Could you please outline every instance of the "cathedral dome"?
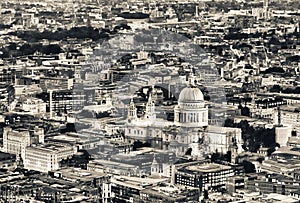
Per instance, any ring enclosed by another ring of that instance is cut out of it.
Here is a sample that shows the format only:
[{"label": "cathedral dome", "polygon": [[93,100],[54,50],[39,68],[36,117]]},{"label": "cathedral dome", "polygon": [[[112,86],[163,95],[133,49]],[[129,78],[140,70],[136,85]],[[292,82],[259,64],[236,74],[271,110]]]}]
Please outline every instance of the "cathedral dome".
[{"label": "cathedral dome", "polygon": [[187,87],[183,89],[180,93],[179,97],[178,102],[195,102],[204,101],[204,97],[203,94],[199,88],[195,87]]},{"label": "cathedral dome", "polygon": [[188,127],[200,127],[207,126],[208,124],[208,109],[205,105],[204,97],[200,89],[196,87],[191,85],[191,86],[184,88],[179,95],[178,104],[174,109],[174,121],[175,125],[179,126]]}]

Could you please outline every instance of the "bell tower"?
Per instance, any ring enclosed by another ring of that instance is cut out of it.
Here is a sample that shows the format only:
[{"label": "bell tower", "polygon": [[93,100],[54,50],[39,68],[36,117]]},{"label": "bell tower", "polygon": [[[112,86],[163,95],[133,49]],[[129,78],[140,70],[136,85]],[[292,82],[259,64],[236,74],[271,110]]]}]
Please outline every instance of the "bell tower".
[{"label": "bell tower", "polygon": [[238,148],[237,143],[235,138],[232,138],[232,142],[230,146],[231,158],[231,163],[237,164],[235,163],[237,163],[238,152]]},{"label": "bell tower", "polygon": [[132,98],[129,105],[128,112],[128,119],[129,121],[136,120],[137,118],[137,109],[133,100],[133,98]]},{"label": "bell tower", "polygon": [[155,102],[152,98],[152,93],[150,93],[149,96],[147,104],[146,103],[145,119],[154,120],[156,119],[155,106]]}]

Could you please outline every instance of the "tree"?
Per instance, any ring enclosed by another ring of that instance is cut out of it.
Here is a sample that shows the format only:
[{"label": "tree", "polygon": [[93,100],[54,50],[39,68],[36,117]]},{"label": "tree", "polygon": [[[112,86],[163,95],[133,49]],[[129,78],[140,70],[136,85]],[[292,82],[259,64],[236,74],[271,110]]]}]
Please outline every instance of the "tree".
[{"label": "tree", "polygon": [[30,55],[34,53],[36,51],[34,50],[33,50],[30,44],[26,43],[27,44],[22,45],[20,48],[21,53],[24,55]]},{"label": "tree", "polygon": [[235,124],[233,119],[229,118],[227,118],[224,123],[224,127],[236,127],[236,124]]},{"label": "tree", "polygon": [[144,143],[139,140],[135,141],[134,140],[133,149],[134,150],[135,150],[139,148],[146,147],[150,147],[151,145],[151,144],[147,142],[145,143]]},{"label": "tree", "polygon": [[209,199],[209,195],[207,190],[205,188],[204,193],[204,199]]},{"label": "tree", "polygon": [[283,89],[278,85],[274,85],[270,88],[270,92],[278,92],[278,93]]},{"label": "tree", "polygon": [[242,164],[244,168],[245,173],[255,173],[256,172],[255,165],[248,161],[244,160],[242,163]]},{"label": "tree", "polygon": [[240,121],[240,123],[236,126],[240,128],[241,128],[242,132],[246,133],[249,129],[250,126],[247,120],[244,120]]},{"label": "tree", "polygon": [[241,115],[246,116],[250,116],[250,109],[247,107],[241,107]]},{"label": "tree", "polygon": [[266,74],[271,73],[285,73],[284,69],[280,67],[270,67],[272,68],[269,68],[263,72]]},{"label": "tree", "polygon": [[185,154],[186,155],[191,155],[192,151],[192,148],[188,148],[188,149]]},{"label": "tree", "polygon": [[51,43],[50,45],[44,46],[41,48],[41,51],[42,53],[47,55],[52,54],[58,54],[62,52],[62,50],[59,45],[54,44],[52,45]]}]

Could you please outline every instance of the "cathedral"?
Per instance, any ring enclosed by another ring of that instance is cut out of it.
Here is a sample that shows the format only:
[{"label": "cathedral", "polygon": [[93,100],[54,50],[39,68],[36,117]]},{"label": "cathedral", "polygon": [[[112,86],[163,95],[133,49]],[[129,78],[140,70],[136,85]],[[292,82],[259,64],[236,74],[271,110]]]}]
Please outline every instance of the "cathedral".
[{"label": "cathedral", "polygon": [[214,153],[215,152],[226,153],[233,150],[237,153],[242,152],[242,145],[241,130],[237,128],[231,128],[215,126],[209,126],[208,121],[208,106],[205,101],[203,94],[200,89],[191,82],[190,82],[188,86],[182,89],[178,98],[178,103],[174,108],[174,123],[165,119],[156,117],[155,105],[155,101],[153,100],[152,93],[149,95],[144,114],[141,118],[137,116],[137,109],[133,100],[133,98],[129,104],[126,124],[124,127],[125,136],[132,138],[146,141],[147,140],[154,140],[157,142],[161,142],[161,148],[167,150],[174,152],[179,156],[186,155],[190,155],[194,157],[202,157],[206,154]]}]

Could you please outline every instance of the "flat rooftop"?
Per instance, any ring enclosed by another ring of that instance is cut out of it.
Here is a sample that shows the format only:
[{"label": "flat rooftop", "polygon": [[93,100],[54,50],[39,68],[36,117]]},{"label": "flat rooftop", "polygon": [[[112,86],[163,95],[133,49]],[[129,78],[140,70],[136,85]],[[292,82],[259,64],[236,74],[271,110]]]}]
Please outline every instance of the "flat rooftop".
[{"label": "flat rooftop", "polygon": [[229,166],[213,163],[207,163],[209,164],[198,165],[194,165],[186,167],[186,169],[193,171],[201,172],[205,173],[214,172],[225,170],[229,170],[232,168]]},{"label": "flat rooftop", "polygon": [[65,169],[61,169],[57,172],[61,173],[63,178],[74,179],[74,180],[89,181],[93,180],[94,178],[98,178],[106,176],[106,174],[100,172],[94,171],[90,171],[78,168],[63,168]]}]

